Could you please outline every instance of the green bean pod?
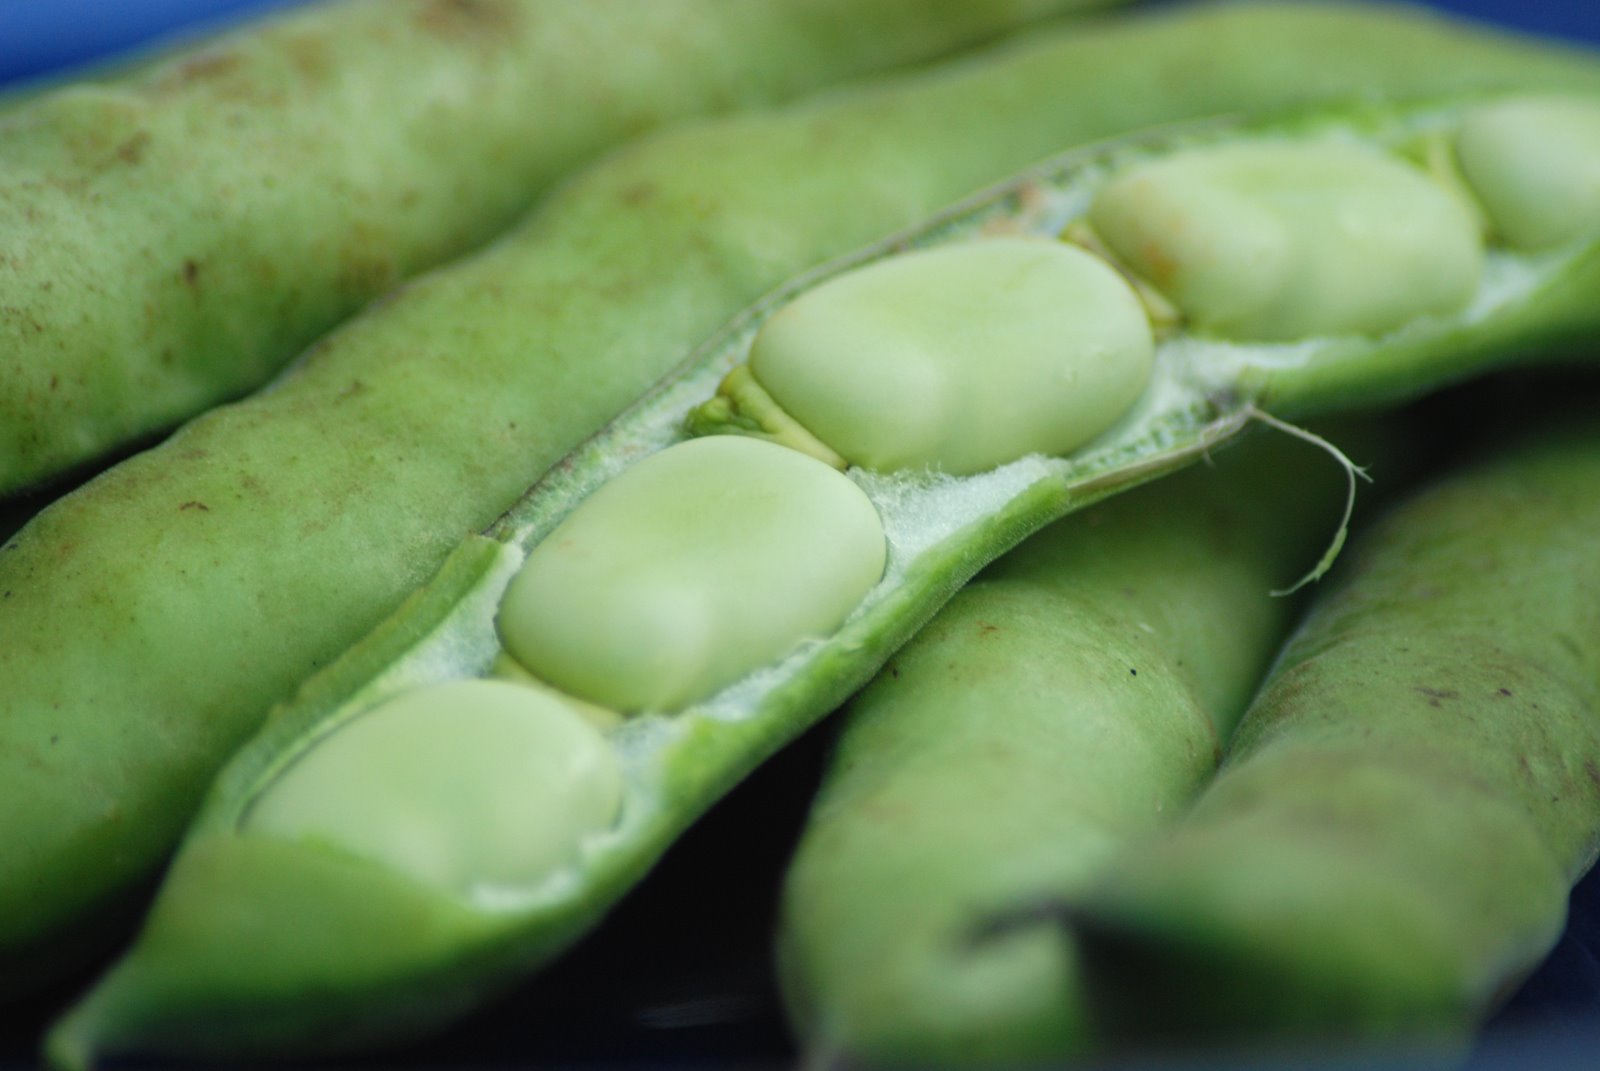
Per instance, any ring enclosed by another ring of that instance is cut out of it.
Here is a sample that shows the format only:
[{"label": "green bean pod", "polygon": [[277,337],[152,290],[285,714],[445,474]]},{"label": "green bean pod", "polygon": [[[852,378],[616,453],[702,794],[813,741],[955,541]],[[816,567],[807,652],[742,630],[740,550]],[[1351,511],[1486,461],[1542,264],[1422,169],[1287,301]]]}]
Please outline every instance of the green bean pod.
[{"label": "green bean pod", "polygon": [[0,114],[0,498],[139,442],[260,385],[314,339],[406,277],[465,252],[508,227],[539,190],[599,151],[675,117],[772,103],[834,81],[935,57],[1094,0],[999,0],[942,2],[807,0],[731,6],[711,0],[565,2],[561,0],[334,0],[241,30],[106,80],[45,90]]},{"label": "green bean pod", "polygon": [[909,642],[847,707],[823,783],[785,879],[778,941],[780,975],[795,1032],[812,1058],[873,1065],[1049,1065],[1089,1049],[1092,1025],[1070,943],[1049,914],[1006,925],[1036,904],[1072,901],[1123,849],[1180,816],[1214,771],[1222,746],[1290,624],[1294,601],[1269,596],[1307,562],[1338,518],[1337,469],[1311,447],[1259,436],[1217,459],[1059,521],[986,569]]},{"label": "green bean pod", "polygon": [[1219,777],[1170,834],[1124,856],[1067,917],[1081,940],[1099,1022],[1121,1043],[1407,1043],[1454,1048],[1538,961],[1561,933],[1569,886],[1590,866],[1600,845],[1600,572],[1592,543],[1600,518],[1600,427],[1590,422],[1557,428],[1459,472],[1406,502],[1360,539],[1337,586],[1316,603],[1242,721]]},{"label": "green bean pod", "polygon": [[221,764],[303,680],[373,630],[439,568],[466,532],[484,529],[539,476],[694,351],[730,317],[793,274],[906,226],[965,193],[1065,146],[1151,123],[1331,92],[1432,90],[1487,82],[1600,90],[1600,67],[1591,58],[1470,31],[1398,8],[1268,4],[1193,8],[1138,20],[1051,32],[962,62],[767,117],[735,119],[659,137],[622,152],[561,190],[500,243],[459,264],[411,283],[325,338],[269,390],[212,412],[46,509],[0,549],[0,677],[7,685],[0,727],[0,992],[33,986],[79,951],[103,947],[113,908],[164,862]]},{"label": "green bean pod", "polygon": [[[627,466],[662,450],[683,450],[693,414],[749,356],[765,324],[798,299],[917,250],[976,248],[997,233],[1026,242],[1058,242],[1111,183],[1149,163],[1222,146],[1336,144],[1403,164],[1403,153],[1449,136],[1476,109],[1503,98],[1474,95],[1407,105],[1341,107],[1252,123],[1203,123],[1070,153],[880,246],[793,281],[736,318],[688,363],[542,479],[501,520],[459,546],[438,575],[372,634],[311,680],[229,764],[193,826],[138,946],[53,1034],[53,1053],[67,1065],[125,1046],[194,1050],[350,1043],[441,1017],[569,943],[641,876],[678,833],[747,771],[855,690],[981,566],[1050,520],[1190,463],[1238,435],[1267,404],[1297,415],[1418,393],[1472,372],[1527,360],[1545,345],[1600,328],[1600,313],[1588,299],[1600,274],[1600,236],[1579,232],[1557,251],[1531,256],[1493,247],[1480,283],[1449,313],[1431,309],[1379,334],[1311,337],[1290,344],[1214,339],[1173,325],[1161,333],[1144,391],[1111,426],[1066,457],[1029,454],[959,478],[928,466],[845,472],[876,509],[889,548],[882,576],[833,633],[791,632],[789,654],[774,662],[747,663],[735,683],[671,707],[602,712],[593,719],[621,763],[626,787],[614,825],[579,831],[576,858],[511,895],[483,898],[406,882],[391,865],[250,829],[248,815],[288,770],[366,716],[377,716],[413,688],[492,674],[525,679],[527,665],[507,667],[497,618],[512,579]],[[289,940],[310,903],[331,916],[371,911],[365,875],[417,917],[418,941],[399,941],[384,923],[380,948],[357,950],[380,935],[352,917],[338,943]],[[718,430],[807,441],[791,419],[770,428],[723,406]],[[1009,319],[992,324],[1000,353],[1035,360],[1033,324],[1014,338]],[[1064,351],[1063,383],[1115,353],[1094,344]],[[617,565],[646,560],[656,546],[643,531]],[[234,928],[227,917],[243,909],[252,922]],[[1344,270],[1364,265],[1340,250]]]}]

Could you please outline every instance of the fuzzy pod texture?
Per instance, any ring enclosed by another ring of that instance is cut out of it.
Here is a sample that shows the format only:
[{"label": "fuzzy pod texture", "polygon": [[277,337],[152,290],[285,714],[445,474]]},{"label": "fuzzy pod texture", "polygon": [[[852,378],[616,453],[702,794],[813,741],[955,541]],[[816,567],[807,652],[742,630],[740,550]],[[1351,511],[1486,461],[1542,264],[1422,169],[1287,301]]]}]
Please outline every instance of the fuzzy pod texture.
[{"label": "fuzzy pod texture", "polygon": [[296,685],[374,627],[435,570],[465,534],[488,524],[538,476],[685,357],[728,317],[791,274],[906,225],[953,198],[1064,146],[1158,121],[1382,86],[1399,94],[1510,80],[1541,86],[1600,86],[1600,67],[1589,58],[1477,32],[1395,8],[1269,5],[1204,8],[1045,35],[924,74],[822,99],[782,115],[728,120],[644,141],[573,182],[505,238],[472,258],[406,286],[323,340],[267,392],[212,412],[52,505],[0,549],[0,678],[8,681],[7,714],[0,731],[0,988],[33,984],[69,940],[96,943],[86,926],[161,864],[221,762]]},{"label": "fuzzy pod texture", "polygon": [[1141,1043],[1307,1044],[1385,1042],[1453,1047],[1539,960],[1561,933],[1568,890],[1593,862],[1600,839],[1600,572],[1593,546],[1600,519],[1600,424],[1552,429],[1446,479],[1407,502],[1355,542],[1336,588],[1323,594],[1285,650],[1240,726],[1220,775],[1171,834],[1121,858],[1071,920],[1084,948],[1099,1021],[1111,1037]]},{"label": "fuzzy pod texture", "polygon": [[1311,558],[1336,523],[1342,492],[1337,465],[1308,446],[1260,434],[1218,460],[1110,500],[1041,531],[964,588],[847,708],[825,780],[786,877],[779,937],[781,974],[796,1034],[812,1055],[882,1066],[1045,1064],[1082,1052],[1092,1044],[1092,1027],[1073,947],[1047,908],[1086,889],[1119,851],[1178,817],[1214,771],[1221,747],[1291,622],[1294,602],[1268,594]]},{"label": "fuzzy pod texture", "polygon": [[701,0],[333,0],[247,28],[110,78],[41,91],[0,114],[0,476],[0,495],[13,494],[146,438],[259,385],[317,336],[406,277],[462,253],[505,229],[548,183],[599,151],[678,116],[775,103],[832,81],[933,58],[1050,15],[1091,5],[1083,0],[870,0],[799,0],[733,5]]}]

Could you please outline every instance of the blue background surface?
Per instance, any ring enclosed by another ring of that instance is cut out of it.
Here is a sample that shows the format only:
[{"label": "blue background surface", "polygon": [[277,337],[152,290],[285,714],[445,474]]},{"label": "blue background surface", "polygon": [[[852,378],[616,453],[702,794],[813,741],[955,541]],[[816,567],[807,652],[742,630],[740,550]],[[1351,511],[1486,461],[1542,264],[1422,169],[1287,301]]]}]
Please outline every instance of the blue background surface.
[{"label": "blue background surface", "polygon": [[113,56],[154,40],[170,39],[194,32],[197,27],[216,28],[275,7],[287,7],[305,0],[0,0],[0,83],[25,80],[88,61]]},{"label": "blue background surface", "polygon": [[1520,3],[1503,0],[1443,0],[1426,5],[1461,15],[1495,22],[1530,31],[1600,44],[1600,3],[1595,0],[1526,0]]}]

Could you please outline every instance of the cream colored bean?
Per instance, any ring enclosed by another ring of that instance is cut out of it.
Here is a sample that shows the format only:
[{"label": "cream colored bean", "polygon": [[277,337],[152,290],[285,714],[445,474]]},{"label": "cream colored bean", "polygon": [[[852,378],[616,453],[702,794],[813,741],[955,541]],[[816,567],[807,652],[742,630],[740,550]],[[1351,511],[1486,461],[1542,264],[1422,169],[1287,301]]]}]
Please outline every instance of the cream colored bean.
[{"label": "cream colored bean", "polygon": [[1422,316],[1457,311],[1472,298],[1482,270],[1483,252],[1474,215],[1456,196],[1412,166],[1371,148],[1336,142],[1259,142],[1193,150],[1135,167],[1112,180],[1095,198],[1089,215],[1093,228],[1119,259],[1172,300],[1196,331],[1240,340],[1285,341],[1329,335],[1381,334]]},{"label": "cream colored bean", "polygon": [[1041,238],[980,239],[896,256],[837,277],[799,297],[768,320],[753,343],[749,366],[756,380],[796,421],[853,464],[884,471],[932,466],[957,475],[982,471],[1031,453],[1066,454],[1105,430],[1133,404],[1147,383],[1153,358],[1151,327],[1129,285],[1103,261],[1075,247]]},{"label": "cream colored bean", "polygon": [[855,484],[823,463],[787,448],[745,437],[727,436],[686,441],[650,456],[599,488],[533,549],[501,602],[497,625],[506,651],[531,673],[579,697],[623,711],[680,709],[789,652],[802,640],[833,633],[882,575],[886,554],[882,525],[871,502]]},{"label": "cream colored bean", "polygon": [[1591,99],[1549,96],[1510,100],[1480,107],[1467,116],[1456,139],[1456,153],[1461,172],[1490,218],[1496,237],[1516,249],[1537,250],[1552,247],[1594,232],[1600,225],[1600,106]]},{"label": "cream colored bean", "polygon": [[504,682],[471,680],[426,687],[400,694],[335,731],[294,762],[254,803],[242,824],[245,832],[321,842],[336,850],[380,862],[429,885],[467,896],[483,890],[526,890],[576,858],[582,840],[611,826],[621,806],[622,776],[615,755],[604,737],[586,718],[554,695]]}]

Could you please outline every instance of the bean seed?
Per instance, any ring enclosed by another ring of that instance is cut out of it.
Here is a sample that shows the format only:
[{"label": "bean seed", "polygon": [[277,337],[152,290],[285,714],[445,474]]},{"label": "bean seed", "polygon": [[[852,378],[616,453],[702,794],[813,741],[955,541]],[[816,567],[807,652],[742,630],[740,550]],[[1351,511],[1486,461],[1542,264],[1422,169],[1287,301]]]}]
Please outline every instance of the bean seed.
[{"label": "bean seed", "polygon": [[1126,264],[1174,301],[1198,331],[1241,340],[1276,341],[1340,334],[1381,334],[1419,316],[1456,311],[1468,302],[1480,277],[1483,253],[1472,213],[1444,188],[1400,160],[1367,148],[1328,142],[1304,144],[1262,142],[1196,149],[1136,167],[1114,179],[1094,200],[1090,219],[1098,234]]},{"label": "bean seed", "polygon": [[970,241],[893,257],[836,278],[802,296],[768,320],[755,340],[750,361],[752,374],[791,416],[853,464],[883,470],[933,466],[956,475],[982,471],[1030,453],[1066,454],[1106,429],[1132,405],[1146,384],[1154,356],[1151,328],[1133,291],[1115,271],[1091,254],[1051,240],[1017,238]]},{"label": "bean seed", "polygon": [[794,451],[757,440],[731,436],[687,441],[647,458],[602,487],[534,548],[502,601],[497,625],[508,652],[530,672],[582,698],[623,710],[679,708],[784,655],[804,638],[832,633],[882,575],[887,550],[877,512],[860,488],[826,465]]},{"label": "bean seed", "polygon": [[499,681],[467,680],[403,692],[318,741],[256,800],[241,826],[246,832],[321,842],[337,850],[382,863],[429,885],[465,895],[487,888],[525,889],[574,859],[584,838],[607,828],[617,817],[622,797],[622,776],[615,756],[602,735],[582,715],[551,694]]},{"label": "bean seed", "polygon": [[1497,237],[1516,249],[1540,250],[1568,242],[1600,226],[1600,107],[1591,100],[1570,97],[1544,96],[1509,100],[1483,106],[1470,114],[1462,125],[1455,145],[1462,174],[1490,217]]}]

